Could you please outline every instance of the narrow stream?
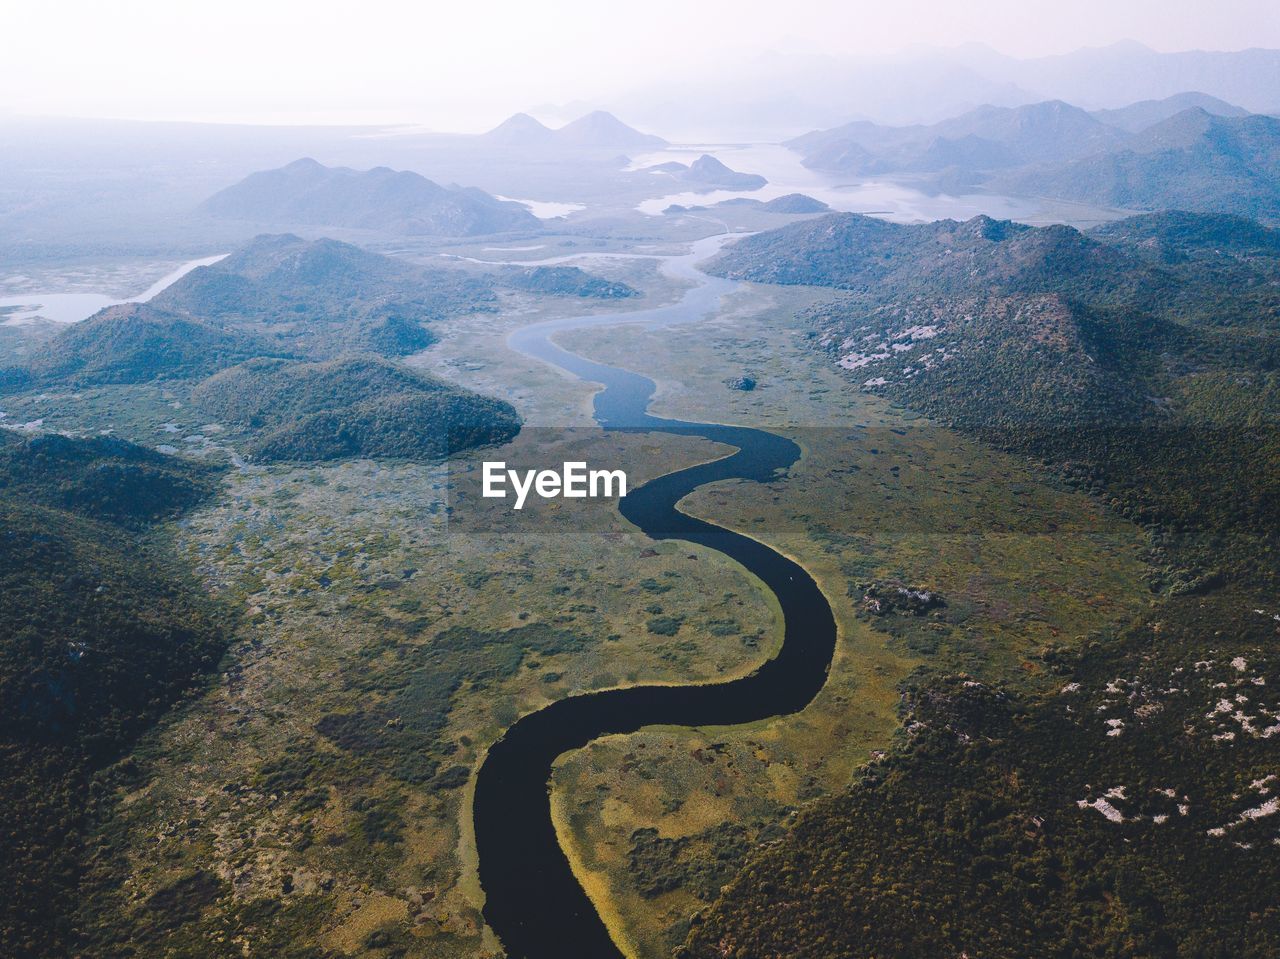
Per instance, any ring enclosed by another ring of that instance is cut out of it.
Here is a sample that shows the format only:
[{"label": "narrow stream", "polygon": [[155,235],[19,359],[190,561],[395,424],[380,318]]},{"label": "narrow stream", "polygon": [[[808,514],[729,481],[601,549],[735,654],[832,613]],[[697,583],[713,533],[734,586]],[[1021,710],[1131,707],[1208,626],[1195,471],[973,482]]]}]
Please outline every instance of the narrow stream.
[{"label": "narrow stream", "polygon": [[698,242],[690,254],[665,260],[664,272],[696,282],[677,304],[656,309],[549,321],[517,330],[508,340],[511,347],[605,387],[594,398],[595,419],[606,430],[699,436],[737,449],[727,457],[661,476],[635,489],[619,502],[620,513],[654,540],[678,539],[715,549],[742,565],[776,595],[784,618],[784,639],[778,654],[745,678],[719,683],[682,686],[645,685],[571,696],[521,718],[492,746],[477,775],[474,818],[480,878],[486,897],[484,917],[500,938],[510,959],[620,959],[621,954],[573,873],[556,836],[550,810],[549,781],[555,759],[604,735],[629,733],[653,725],[712,726],[743,724],[803,710],[824,685],[835,648],[836,629],[831,606],[805,569],[756,540],[682,513],[677,504],[698,486],[724,480],[769,481],[798,460],[799,448],[786,438],[758,429],[658,418],[647,411],[656,384],[642,375],[586,360],[553,344],[551,334],[567,329],[624,322],[650,326],[700,320],[718,311],[721,298],[738,284],[701,273],[694,265],[719,247],[722,236]]}]

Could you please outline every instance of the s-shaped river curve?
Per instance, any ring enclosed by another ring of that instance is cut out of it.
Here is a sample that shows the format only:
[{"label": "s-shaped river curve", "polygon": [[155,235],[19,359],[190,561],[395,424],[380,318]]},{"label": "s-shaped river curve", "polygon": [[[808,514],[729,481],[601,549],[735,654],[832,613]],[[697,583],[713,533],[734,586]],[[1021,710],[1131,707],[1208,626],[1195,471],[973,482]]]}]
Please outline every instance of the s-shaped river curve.
[{"label": "s-shaped river curve", "polygon": [[557,838],[550,810],[549,781],[555,759],[602,736],[628,733],[653,725],[700,726],[736,725],[797,712],[806,706],[823,687],[835,649],[836,626],[829,602],[804,568],[754,539],[685,514],[676,505],[701,485],[724,480],[769,481],[799,459],[799,447],[784,437],[757,429],[658,418],[646,411],[656,384],[637,373],[596,363],[555,346],[552,333],[584,326],[639,322],[650,326],[703,319],[717,311],[722,297],[738,284],[702,273],[693,265],[718,248],[723,236],[696,242],[690,254],[664,260],[664,273],[696,282],[677,304],[657,309],[554,320],[521,328],[508,338],[510,347],[604,386],[594,399],[594,417],[605,430],[693,435],[736,448],[730,456],[661,476],[631,491],[619,504],[620,513],[654,540],[680,539],[717,550],[742,565],[775,594],[784,618],[784,639],[777,654],[746,677],[726,682],[681,686],[643,685],[570,696],[520,718],[490,749],[477,774],[473,811],[480,879],[486,898],[483,916],[501,940],[510,959],[618,959],[622,956],[575,876]]}]

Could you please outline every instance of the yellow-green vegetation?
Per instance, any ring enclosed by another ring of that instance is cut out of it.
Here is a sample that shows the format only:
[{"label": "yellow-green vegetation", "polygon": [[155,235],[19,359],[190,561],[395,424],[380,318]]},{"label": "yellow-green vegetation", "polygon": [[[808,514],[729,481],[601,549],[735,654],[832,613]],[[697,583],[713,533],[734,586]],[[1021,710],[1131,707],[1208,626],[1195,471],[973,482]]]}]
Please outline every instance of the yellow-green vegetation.
[{"label": "yellow-green vegetation", "polygon": [[[717,320],[653,333],[621,326],[562,335],[561,343],[596,359],[643,372],[659,383],[652,410],[657,414],[778,428],[801,444],[805,455],[786,478],[771,484],[729,484],[700,490],[684,504],[690,512],[757,537],[804,564],[827,593],[836,612],[841,638],[828,686],[802,714],[748,727],[696,731],[654,729],[599,741],[558,765],[554,796],[562,838],[616,936],[637,956],[665,956],[685,938],[689,918],[733,876],[750,849],[775,837],[800,805],[843,788],[857,768],[890,743],[898,721],[899,685],[914,673],[961,671],[1017,687],[1042,688],[1049,681],[1035,653],[1050,642],[1072,646],[1119,623],[1146,604],[1144,536],[1082,495],[1056,489],[1020,463],[844,386],[842,376],[792,334],[790,320],[815,293],[759,287],[736,299]],[[868,612],[864,586],[924,588],[941,596],[946,606],[924,615]],[[734,390],[724,383],[745,374],[758,381],[752,391]]]},{"label": "yellow-green vegetation", "polygon": [[[127,763],[102,779],[97,856],[79,921],[97,949],[127,942],[139,951],[177,956],[496,955],[500,946],[484,927],[469,818],[470,780],[488,745],[518,716],[570,693],[636,682],[708,682],[743,674],[770,655],[779,639],[778,611],[748,575],[718,554],[677,542],[652,543],[622,520],[610,502],[532,501],[514,524],[508,503],[476,496],[480,458],[538,467],[570,460],[626,465],[631,484],[725,452],[694,438],[604,434],[590,425],[592,386],[505,348],[511,329],[552,316],[627,311],[673,301],[683,290],[644,259],[592,262],[591,273],[643,290],[643,297],[612,303],[501,293],[498,312],[455,317],[435,327],[441,341],[409,363],[513,404],[528,425],[511,443],[444,464],[363,461],[228,469],[221,497],[170,531],[174,547],[197,567],[211,591],[245,613],[219,684],[148,737]],[[594,358],[645,373],[658,381],[655,414],[774,428],[795,439],[805,454],[787,476],[768,484],[730,484],[698,491],[685,505],[692,513],[762,539],[809,568],[832,601],[841,635],[828,686],[802,714],[741,728],[658,729],[602,740],[560,762],[553,780],[553,808],[566,850],[605,919],[634,956],[665,956],[686,937],[689,918],[729,882],[752,851],[784,834],[799,809],[843,789],[860,766],[893,742],[903,690],[927,674],[960,672],[1034,691],[1047,685],[1040,648],[1100,636],[1146,603],[1142,535],[1082,494],[1056,488],[1020,464],[847,387],[840,373],[804,344],[792,318],[828,293],[749,286],[708,323],[653,331],[626,324],[563,335],[562,343]],[[234,425],[210,422],[178,383],[96,387],[5,403],[12,418],[85,434],[103,430],[237,464],[241,438]]]},{"label": "yellow-green vegetation", "polygon": [[[138,754],[139,774],[119,790],[116,812],[100,834],[114,855],[104,857],[92,923],[101,939],[129,939],[181,955],[229,955],[245,936],[280,949],[321,946],[339,953],[359,952],[390,937],[417,955],[475,955],[493,946],[484,939],[467,824],[466,785],[487,744],[518,716],[567,693],[637,681],[700,681],[738,674],[769,653],[778,630],[773,611],[752,581],[705,550],[644,540],[609,509],[585,530],[580,513],[549,507],[529,519],[537,531],[523,538],[487,510],[510,509],[499,502],[459,502],[466,466],[379,465],[356,460],[339,466],[235,472],[220,503],[193,516],[176,539],[217,591],[245,609],[247,625],[230,655],[234,664],[217,689],[175,719]],[[608,437],[568,434],[563,452],[540,446],[536,456],[593,458],[591,443],[625,444],[635,481],[715,454],[694,440],[658,447],[645,437]],[[673,636],[660,636],[645,628],[656,607],[682,624]],[[518,440],[492,454],[514,461],[536,455]],[[122,892],[112,897],[106,888],[122,877]]]}]

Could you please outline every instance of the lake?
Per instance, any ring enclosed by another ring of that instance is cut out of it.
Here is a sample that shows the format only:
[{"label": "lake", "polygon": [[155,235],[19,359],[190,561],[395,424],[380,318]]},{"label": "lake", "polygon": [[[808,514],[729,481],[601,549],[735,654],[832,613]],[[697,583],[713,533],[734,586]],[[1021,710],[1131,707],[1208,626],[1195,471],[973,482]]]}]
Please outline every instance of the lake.
[{"label": "lake", "polygon": [[214,264],[228,255],[218,254],[188,261],[158,280],[137,296],[124,300],[97,293],[50,293],[34,292],[0,298],[0,309],[8,313],[3,325],[19,325],[41,319],[62,323],[73,323],[81,321],[106,307],[123,303],[145,303],[197,267]]}]

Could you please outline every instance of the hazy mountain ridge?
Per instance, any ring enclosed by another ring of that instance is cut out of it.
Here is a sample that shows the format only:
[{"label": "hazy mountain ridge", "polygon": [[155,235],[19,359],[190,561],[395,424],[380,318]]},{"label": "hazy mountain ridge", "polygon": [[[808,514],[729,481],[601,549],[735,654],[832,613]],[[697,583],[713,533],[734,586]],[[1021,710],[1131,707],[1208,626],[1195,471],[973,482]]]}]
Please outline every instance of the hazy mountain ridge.
[{"label": "hazy mountain ridge", "polygon": [[1124,134],[1083,110],[1061,101],[1049,101],[1013,108],[986,106],[929,126],[892,128],[861,121],[826,131],[815,131],[789,141],[786,145],[802,153],[806,167],[845,173],[874,173],[936,171],[952,166],[981,170],[1081,157],[1122,142]]},{"label": "hazy mountain ridge", "polygon": [[802,154],[804,165],[821,171],[867,175],[934,175],[939,185],[1061,199],[1123,209],[1186,209],[1201,212],[1231,212],[1275,222],[1280,215],[1280,119],[1253,114],[1201,94],[1191,93],[1111,111],[1088,112],[1057,100],[1014,108],[984,107],[930,126],[892,128],[861,121],[825,131],[813,131],[786,144]]},{"label": "hazy mountain ridge", "polygon": [[541,230],[541,222],[520,204],[499,200],[477,188],[443,187],[416,173],[380,167],[365,171],[326,167],[306,157],[279,169],[258,172],[212,196],[200,208],[210,216],[279,225],[318,225],[371,230],[395,234],[457,237]]},{"label": "hazy mountain ridge", "polygon": [[1047,196],[1128,209],[1181,209],[1193,211],[1238,213],[1273,223],[1280,222],[1280,119],[1258,115],[1239,117],[1214,116],[1197,107],[1178,114],[1139,133],[1124,148],[1091,156],[1058,166],[1031,170],[993,179],[990,189]]},{"label": "hazy mountain ridge", "polygon": [[1210,114],[1229,117],[1241,117],[1249,115],[1249,111],[1206,94],[1195,92],[1184,92],[1161,99],[1140,101],[1124,107],[1092,111],[1092,115],[1102,122],[1132,133],[1137,133],[1188,109],[1201,109]]},{"label": "hazy mountain ridge", "polygon": [[650,151],[659,150],[668,145],[667,141],[655,135],[644,133],[626,124],[607,111],[597,110],[588,113],[556,129],[551,128],[525,113],[515,114],[477,139],[489,145],[511,148],[528,148],[569,152],[627,151]]}]

